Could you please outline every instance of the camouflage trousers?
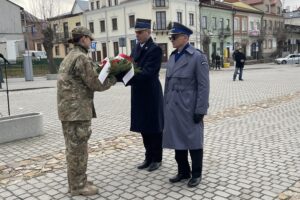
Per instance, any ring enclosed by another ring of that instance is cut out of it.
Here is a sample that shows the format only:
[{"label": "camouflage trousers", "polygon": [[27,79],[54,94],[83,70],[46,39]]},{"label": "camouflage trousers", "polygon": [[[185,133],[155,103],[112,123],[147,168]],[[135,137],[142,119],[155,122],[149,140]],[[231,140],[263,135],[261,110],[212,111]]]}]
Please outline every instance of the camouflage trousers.
[{"label": "camouflage trousers", "polygon": [[88,156],[88,141],[90,137],[91,133],[91,121],[62,121],[63,134],[64,134],[66,150],[67,170],[68,182],[70,190],[76,190],[80,189],[84,187],[87,181],[87,175],[86,175]]}]

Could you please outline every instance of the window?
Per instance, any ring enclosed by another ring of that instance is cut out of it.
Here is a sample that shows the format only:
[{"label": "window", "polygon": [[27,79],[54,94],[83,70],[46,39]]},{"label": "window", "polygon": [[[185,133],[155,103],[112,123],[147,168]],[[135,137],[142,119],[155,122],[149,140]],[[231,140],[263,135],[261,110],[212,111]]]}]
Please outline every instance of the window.
[{"label": "window", "polygon": [[202,28],[207,29],[207,16],[202,16]]},{"label": "window", "polygon": [[41,43],[37,43],[37,51],[42,51],[42,47]]},{"label": "window", "polygon": [[118,29],[117,22],[117,18],[113,18],[112,21],[112,27],[113,29],[111,30],[117,30]]},{"label": "window", "polygon": [[68,24],[68,22],[64,22],[63,25],[64,38],[69,38]]},{"label": "window", "polygon": [[91,10],[94,10],[94,2],[91,2],[90,6],[91,4]]},{"label": "window", "polygon": [[133,28],[135,24],[135,15],[130,15],[129,18],[129,28]]},{"label": "window", "polygon": [[96,1],[96,6],[98,10],[100,7],[100,2],[98,1]]},{"label": "window", "polygon": [[177,21],[178,23],[182,23],[182,13],[181,12],[177,12]]},{"label": "window", "polygon": [[226,22],[226,28],[230,28],[230,19],[226,19],[227,24]]},{"label": "window", "polygon": [[118,42],[113,42],[114,56],[117,56],[119,53],[119,47]]},{"label": "window", "polygon": [[109,7],[113,5],[112,4],[111,0],[108,0],[108,5]]},{"label": "window", "polygon": [[269,5],[265,5],[266,7],[266,12],[270,12],[270,9]]},{"label": "window", "polygon": [[132,51],[136,44],[136,40],[134,39],[135,40],[130,40],[130,44],[131,50]]},{"label": "window", "polygon": [[158,30],[165,30],[166,28],[166,12],[164,11],[157,11],[156,14],[156,27],[154,27]]},{"label": "window", "polygon": [[65,44],[64,46],[65,54],[66,56],[69,52],[69,44]]},{"label": "window", "polygon": [[103,58],[106,58],[107,56],[107,50],[106,43],[102,43],[102,46]]},{"label": "window", "polygon": [[264,49],[268,48],[267,47],[267,40],[264,40],[263,45],[264,43]]},{"label": "window", "polygon": [[281,8],[279,7],[277,7],[277,14],[281,14]]},{"label": "window", "polygon": [[92,34],[93,32],[94,34],[94,23],[93,22],[89,22],[89,28]]},{"label": "window", "polygon": [[222,18],[221,17],[219,23],[220,21],[220,29],[224,29],[224,19]]},{"label": "window", "polygon": [[165,0],[155,0],[155,6],[158,7],[163,7],[167,4],[165,4]]},{"label": "window", "polygon": [[55,55],[58,56],[60,55],[59,48],[59,46],[55,46]]},{"label": "window", "polygon": [[247,31],[247,18],[243,17],[245,18],[242,18],[242,31]]},{"label": "window", "polygon": [[239,33],[240,29],[240,19],[237,17],[235,17],[234,20],[234,31],[238,31]]},{"label": "window", "polygon": [[114,1],[115,5],[118,5],[118,0],[116,0]]},{"label": "window", "polygon": [[272,40],[270,38],[268,41],[268,48],[271,49],[272,49]]},{"label": "window", "polygon": [[57,33],[58,31],[58,24],[54,24],[53,27],[54,33]]},{"label": "window", "polygon": [[100,32],[105,32],[105,20],[101,20],[100,23]]},{"label": "window", "polygon": [[259,21],[257,21],[256,24],[256,30],[260,30],[261,29],[261,25]]},{"label": "window", "polygon": [[78,27],[76,26],[81,26],[81,22],[76,22],[75,26]]},{"label": "window", "polygon": [[254,30],[254,22],[252,20],[250,23],[250,30]]},{"label": "window", "polygon": [[267,20],[264,20],[264,29],[268,28],[267,27]]},{"label": "window", "polygon": [[269,30],[272,30],[273,26],[273,23],[270,19],[269,21]]},{"label": "window", "polygon": [[212,29],[215,30],[216,30],[217,26],[216,17],[212,17]]},{"label": "window", "polygon": [[190,26],[194,26],[194,14],[193,13],[189,13],[189,24]]},{"label": "window", "polygon": [[190,42],[190,46],[191,44],[194,48],[195,47],[195,43],[194,42]]}]

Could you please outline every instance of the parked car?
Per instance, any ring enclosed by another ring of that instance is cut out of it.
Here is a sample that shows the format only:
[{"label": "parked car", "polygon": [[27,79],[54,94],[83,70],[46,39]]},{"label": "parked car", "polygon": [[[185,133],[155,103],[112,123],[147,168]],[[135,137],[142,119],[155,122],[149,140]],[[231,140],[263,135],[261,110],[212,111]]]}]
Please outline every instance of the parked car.
[{"label": "parked car", "polygon": [[29,54],[31,55],[33,59],[41,60],[42,59],[47,59],[47,55],[45,51],[31,51],[33,50],[28,51],[26,50],[24,54],[24,55]]},{"label": "parked car", "polygon": [[276,60],[274,62],[278,64],[300,64],[300,54],[289,54],[288,56],[281,58],[274,59]]}]

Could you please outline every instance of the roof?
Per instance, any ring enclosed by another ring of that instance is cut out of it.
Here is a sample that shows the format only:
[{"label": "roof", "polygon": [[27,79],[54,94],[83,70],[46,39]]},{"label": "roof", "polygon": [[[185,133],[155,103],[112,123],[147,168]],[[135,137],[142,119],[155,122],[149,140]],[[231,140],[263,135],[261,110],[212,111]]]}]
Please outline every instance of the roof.
[{"label": "roof", "polygon": [[71,11],[73,14],[76,5],[80,7],[79,8],[83,11],[82,12],[89,10],[89,0],[75,0]]},{"label": "roof", "polygon": [[244,2],[250,5],[255,4],[262,4],[265,2],[262,0],[241,0]]},{"label": "roof", "polygon": [[235,9],[240,10],[247,12],[248,11],[258,13],[262,13],[264,12],[251,6],[245,3],[241,2],[234,2],[236,3],[231,3],[234,7]]},{"label": "roof", "polygon": [[22,10],[24,9],[24,8],[13,2],[9,0],[5,0],[8,2],[17,6]]}]

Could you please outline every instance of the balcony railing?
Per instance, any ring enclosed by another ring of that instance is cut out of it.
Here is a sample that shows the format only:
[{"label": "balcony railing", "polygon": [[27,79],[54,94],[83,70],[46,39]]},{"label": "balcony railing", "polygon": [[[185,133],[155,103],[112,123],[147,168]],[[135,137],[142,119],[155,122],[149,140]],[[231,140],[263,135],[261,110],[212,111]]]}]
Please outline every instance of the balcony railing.
[{"label": "balcony railing", "polygon": [[72,37],[71,33],[67,32],[62,32],[60,33],[54,33],[54,42],[58,43],[61,42],[66,42]]},{"label": "balcony railing", "polygon": [[152,5],[153,8],[168,8],[169,6],[169,0],[153,0]]},{"label": "balcony railing", "polygon": [[162,22],[158,23],[154,21],[153,24],[153,32],[167,32],[169,31],[169,27],[167,26],[169,26],[169,22],[163,23]]},{"label": "balcony railing", "polygon": [[251,37],[256,37],[260,36],[260,30],[249,30],[248,34],[250,38]]},{"label": "balcony railing", "polygon": [[226,28],[222,28],[218,29],[218,32],[220,36],[229,36],[233,33],[231,33],[231,29],[228,27]]}]

